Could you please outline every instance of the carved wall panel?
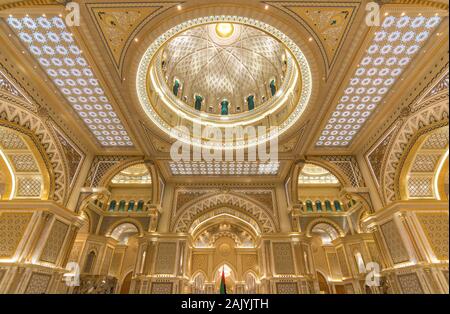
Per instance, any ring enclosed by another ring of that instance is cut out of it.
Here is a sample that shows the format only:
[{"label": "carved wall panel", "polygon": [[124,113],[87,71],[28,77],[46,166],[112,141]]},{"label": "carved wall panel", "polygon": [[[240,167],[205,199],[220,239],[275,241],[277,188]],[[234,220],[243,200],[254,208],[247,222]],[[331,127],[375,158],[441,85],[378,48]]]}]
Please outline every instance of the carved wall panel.
[{"label": "carved wall panel", "polygon": [[173,242],[162,242],[158,244],[157,259],[156,257],[155,272],[157,274],[173,274],[175,267],[175,263],[177,244]]},{"label": "carved wall panel", "polygon": [[69,226],[66,224],[58,220],[55,220],[43,250],[41,254],[40,260],[51,263],[56,263],[58,257],[65,239]]},{"label": "carved wall panel", "polygon": [[0,258],[11,258],[14,254],[17,248],[32,217],[32,213],[0,213]]},{"label": "carved wall panel", "polygon": [[396,264],[404,262],[409,261],[409,255],[406,249],[395,222],[392,220],[381,225],[381,229],[387,246],[391,257],[394,264]]},{"label": "carved wall panel", "polygon": [[449,252],[449,218],[448,213],[415,213],[422,227],[428,241],[434,253],[438,259],[443,260],[448,260]]},{"label": "carved wall panel", "polygon": [[272,243],[273,250],[273,254],[275,273],[278,274],[295,274],[295,271],[292,250],[290,243],[283,243]]}]

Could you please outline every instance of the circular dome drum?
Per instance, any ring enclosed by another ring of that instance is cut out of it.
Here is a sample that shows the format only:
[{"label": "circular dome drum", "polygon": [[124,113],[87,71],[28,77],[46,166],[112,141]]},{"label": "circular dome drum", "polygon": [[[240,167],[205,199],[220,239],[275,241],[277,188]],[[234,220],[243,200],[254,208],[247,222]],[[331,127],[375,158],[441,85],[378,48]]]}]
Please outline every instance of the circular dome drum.
[{"label": "circular dome drum", "polygon": [[[212,16],[185,22],[171,29],[162,35],[148,48],[140,62],[137,79],[138,96],[142,106],[150,119],[167,134],[189,144],[205,146],[212,148],[240,148],[268,141],[275,133],[279,136],[298,120],[308,103],[311,92],[311,72],[307,61],[299,47],[284,34],[267,24],[251,19],[232,16]],[[195,123],[205,126],[215,126],[224,130],[238,126],[265,126],[267,131],[256,136],[237,137],[230,142],[215,142],[208,139],[191,139]]]}]

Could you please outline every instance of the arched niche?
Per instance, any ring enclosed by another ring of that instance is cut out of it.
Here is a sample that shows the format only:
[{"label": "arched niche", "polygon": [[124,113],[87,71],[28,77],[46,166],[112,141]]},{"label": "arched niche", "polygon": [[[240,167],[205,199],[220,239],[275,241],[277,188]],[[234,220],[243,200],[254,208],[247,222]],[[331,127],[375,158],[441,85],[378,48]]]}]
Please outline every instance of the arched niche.
[{"label": "arched niche", "polygon": [[260,231],[258,229],[254,229],[255,226],[246,221],[238,218],[230,214],[224,213],[204,220],[189,231],[192,236],[195,248],[208,248],[215,247],[217,241],[221,238],[229,238],[233,240],[235,244],[235,247],[246,248],[254,248]]},{"label": "arched niche", "polygon": [[185,205],[178,211],[180,212],[171,223],[171,231],[188,233],[205,220],[210,219],[217,215],[226,214],[233,216],[249,223],[258,234],[265,233],[272,233],[278,230],[277,224],[269,210],[242,196],[232,193],[225,193],[221,194],[209,194]]},{"label": "arched niche", "polygon": [[51,184],[50,175],[47,169],[45,160],[31,138],[25,134],[10,128],[0,126],[0,168],[1,172],[0,181],[0,192],[2,200],[27,199],[33,199],[48,200],[50,196]]},{"label": "arched niche", "polygon": [[113,175],[108,176],[109,180],[106,184],[106,186],[109,191],[110,195],[106,209],[111,212],[118,211],[144,211],[147,204],[152,203],[153,195],[152,191],[154,183],[150,169],[147,166],[144,162],[140,161],[141,162],[135,162],[115,171]]},{"label": "arched niche", "polygon": [[449,131],[447,126],[430,131],[418,137],[416,141],[411,148],[403,164],[400,174],[399,180],[400,196],[402,200],[415,199],[425,199],[448,200],[448,193],[445,192],[445,180],[448,179]]},{"label": "arched niche", "polygon": [[119,244],[125,245],[128,243],[128,239],[133,236],[139,234],[139,231],[137,227],[133,224],[128,222],[125,222],[118,225],[112,230],[110,235],[113,239],[117,240]]},{"label": "arched niche", "polygon": [[292,204],[296,204],[300,202],[305,203],[306,200],[310,200],[314,202],[321,199],[322,207],[325,207],[325,200],[329,199],[332,203],[335,199],[339,199],[340,192],[343,187],[351,186],[351,184],[347,178],[337,170],[333,168],[330,164],[320,160],[312,159],[298,161],[292,166],[290,180],[290,200]]},{"label": "arched niche", "polygon": [[330,240],[326,242],[334,241],[337,237],[343,237],[345,234],[341,227],[331,220],[323,218],[319,218],[310,222],[307,226],[306,230],[307,236],[311,237],[315,234],[328,237],[328,238],[324,240]]}]

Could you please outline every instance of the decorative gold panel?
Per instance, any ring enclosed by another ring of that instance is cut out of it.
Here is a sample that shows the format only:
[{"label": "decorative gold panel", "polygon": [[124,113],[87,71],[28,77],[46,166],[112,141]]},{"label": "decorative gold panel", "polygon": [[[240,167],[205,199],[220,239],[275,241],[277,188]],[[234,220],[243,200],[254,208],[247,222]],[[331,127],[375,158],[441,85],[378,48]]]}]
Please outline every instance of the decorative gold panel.
[{"label": "decorative gold panel", "polygon": [[25,292],[25,294],[41,294],[46,293],[49,283],[51,279],[51,275],[46,274],[34,273],[32,274]]},{"label": "decorative gold panel", "polygon": [[32,217],[32,213],[2,213],[0,216],[0,258],[9,258],[13,256],[17,248]]},{"label": "decorative gold panel", "polygon": [[279,294],[297,294],[299,293],[297,284],[293,282],[280,282],[276,283],[276,293]]},{"label": "decorative gold panel", "polygon": [[171,274],[174,272],[175,266],[176,248],[178,244],[168,242],[166,243],[159,243],[155,268],[155,274]]},{"label": "decorative gold panel", "polygon": [[151,293],[154,294],[170,294],[172,293],[173,283],[169,282],[153,282],[151,286]]},{"label": "decorative gold panel", "polygon": [[424,292],[421,284],[417,274],[415,273],[409,273],[411,274],[407,274],[399,275],[397,276],[401,289],[404,294],[423,294]]},{"label": "decorative gold panel", "polygon": [[340,266],[338,257],[336,253],[328,253],[326,254],[332,276],[336,278],[340,278],[342,275],[341,267]]},{"label": "decorative gold panel", "polygon": [[206,273],[208,273],[208,255],[202,254],[196,254],[192,256],[192,271],[193,273],[199,270],[201,270],[205,272]]},{"label": "decorative gold panel", "polygon": [[112,276],[117,276],[120,274],[120,270],[123,254],[124,253],[115,252],[112,259],[109,274]]},{"label": "decorative gold panel", "polygon": [[343,277],[350,277],[350,274],[347,262],[346,261],[344,249],[341,247],[336,249],[337,254],[341,267]]},{"label": "decorative gold panel", "polygon": [[102,275],[108,275],[108,273],[111,263],[113,255],[114,250],[110,247],[107,247],[106,250],[105,255],[100,273]]},{"label": "decorative gold panel", "polygon": [[415,213],[421,225],[429,243],[434,253],[438,259],[443,260],[448,260],[449,252],[449,218],[448,213]]},{"label": "decorative gold panel", "polygon": [[292,251],[290,243],[273,243],[273,253],[275,273],[278,274],[295,274]]},{"label": "decorative gold panel", "polygon": [[58,257],[66,236],[68,228],[68,225],[58,220],[56,220],[53,225],[41,255],[40,260],[45,262],[56,263]]},{"label": "decorative gold panel", "polygon": [[337,1],[323,2],[286,1],[286,2],[271,1],[266,2],[278,8],[291,16],[308,30],[312,36],[318,43],[325,62],[328,68],[331,68],[345,39],[350,27],[355,14],[360,4],[359,1],[353,1],[341,2]]},{"label": "decorative gold panel", "polygon": [[402,239],[399,233],[398,229],[393,220],[389,221],[380,226],[385,239],[385,241],[394,264],[396,264],[404,262],[409,261],[409,255],[405,247]]},{"label": "decorative gold panel", "polygon": [[246,254],[241,256],[242,265],[242,269],[244,273],[245,272],[248,270],[253,269],[258,265],[257,256],[258,255],[254,254],[248,255]]}]

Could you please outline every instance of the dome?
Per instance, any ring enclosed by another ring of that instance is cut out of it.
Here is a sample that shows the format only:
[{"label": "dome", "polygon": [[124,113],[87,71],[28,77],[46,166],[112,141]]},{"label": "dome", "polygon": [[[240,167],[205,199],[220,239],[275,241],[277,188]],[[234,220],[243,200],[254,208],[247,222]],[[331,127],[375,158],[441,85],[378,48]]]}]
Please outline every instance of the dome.
[{"label": "dome", "polygon": [[292,58],[281,42],[264,32],[251,26],[229,23],[214,23],[195,27],[182,32],[170,40],[160,52],[163,66],[163,71],[168,88],[172,89],[175,83],[180,84],[178,97],[191,107],[195,107],[196,96],[202,97],[202,105],[198,109],[213,114],[221,114],[220,102],[225,99],[229,101],[229,114],[236,114],[250,110],[246,99],[253,95],[255,106],[259,106],[272,96],[270,86],[281,86],[287,66],[287,62],[292,62]]},{"label": "dome", "polygon": [[[231,149],[244,148],[260,144],[282,134],[298,121],[310,100],[312,85],[312,77],[309,65],[300,48],[287,36],[272,26],[253,19],[233,16],[210,16],[185,22],[174,27],[163,34],[148,47],[140,62],[137,75],[137,94],[141,105],[150,120],[170,137],[189,144],[215,149]],[[197,126],[219,128],[222,135],[220,140],[195,136]],[[246,128],[251,127],[258,128],[258,133],[245,134],[241,133],[230,140],[225,134],[236,127]]]}]

